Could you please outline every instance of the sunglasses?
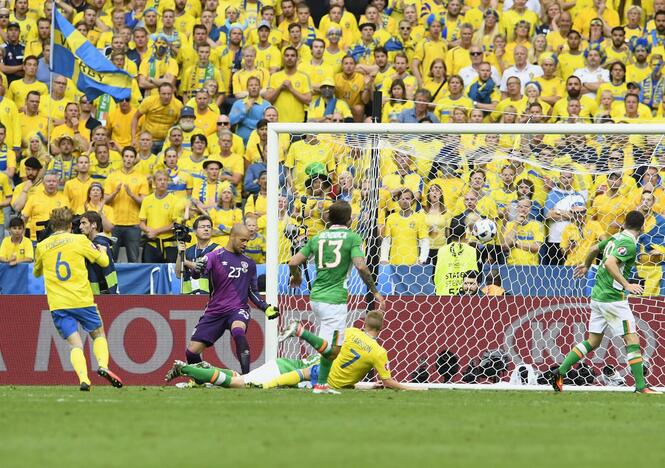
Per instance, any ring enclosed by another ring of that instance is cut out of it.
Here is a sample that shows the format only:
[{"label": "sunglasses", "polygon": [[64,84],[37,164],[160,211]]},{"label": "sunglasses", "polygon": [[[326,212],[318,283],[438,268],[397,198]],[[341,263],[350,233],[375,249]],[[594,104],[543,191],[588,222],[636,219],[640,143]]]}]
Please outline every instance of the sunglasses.
[{"label": "sunglasses", "polygon": [[0,19],[5,19],[9,18],[9,15],[0,15]]},{"label": "sunglasses", "polygon": [[217,126],[228,125],[230,125],[230,122],[217,122]]},{"label": "sunglasses", "polygon": [[470,52],[470,55],[473,56],[479,56],[483,54],[484,53],[477,51],[479,52]]},{"label": "sunglasses", "polygon": [[332,122],[339,123],[343,122],[343,120],[337,119],[330,121]]},{"label": "sunglasses", "polygon": [[401,27],[398,29],[403,30],[409,30],[412,28],[408,26],[406,27]]}]

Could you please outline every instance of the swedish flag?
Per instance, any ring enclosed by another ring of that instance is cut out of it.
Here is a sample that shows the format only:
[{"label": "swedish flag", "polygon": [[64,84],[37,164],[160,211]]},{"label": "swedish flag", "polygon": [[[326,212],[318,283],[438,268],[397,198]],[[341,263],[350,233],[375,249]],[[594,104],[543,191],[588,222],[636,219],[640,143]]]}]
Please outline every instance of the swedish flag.
[{"label": "swedish flag", "polygon": [[85,94],[91,100],[103,94],[108,94],[117,100],[130,98],[131,92],[132,77],[127,72],[116,67],[65,18],[56,8],[53,13],[53,40],[51,61],[52,71],[65,76],[73,80],[79,90]]}]

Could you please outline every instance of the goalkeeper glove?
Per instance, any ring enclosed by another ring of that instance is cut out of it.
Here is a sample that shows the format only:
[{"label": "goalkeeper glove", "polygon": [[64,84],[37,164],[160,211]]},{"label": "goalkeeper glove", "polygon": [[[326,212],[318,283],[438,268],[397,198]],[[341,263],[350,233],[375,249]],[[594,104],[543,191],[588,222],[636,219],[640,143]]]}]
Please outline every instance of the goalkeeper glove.
[{"label": "goalkeeper glove", "polygon": [[206,256],[202,256],[204,257],[199,257],[195,262],[195,271],[200,274],[202,274],[205,270],[205,268],[207,264],[207,260],[208,260]]},{"label": "goalkeeper glove", "polygon": [[279,308],[276,306],[269,305],[265,310],[265,313],[269,321],[277,318],[280,315]]}]

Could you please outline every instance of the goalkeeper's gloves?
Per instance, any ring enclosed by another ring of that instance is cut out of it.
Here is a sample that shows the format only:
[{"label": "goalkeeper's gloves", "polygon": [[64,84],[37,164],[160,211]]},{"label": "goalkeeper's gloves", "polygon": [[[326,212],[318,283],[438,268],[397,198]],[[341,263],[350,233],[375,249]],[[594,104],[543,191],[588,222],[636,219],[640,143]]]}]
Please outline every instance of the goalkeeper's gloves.
[{"label": "goalkeeper's gloves", "polygon": [[277,318],[280,314],[278,306],[268,305],[269,306],[265,309],[265,313],[269,321]]},{"label": "goalkeeper's gloves", "polygon": [[208,260],[206,256],[202,256],[204,257],[199,257],[195,262],[195,271],[200,274],[202,274],[205,270],[207,264],[207,260]]}]

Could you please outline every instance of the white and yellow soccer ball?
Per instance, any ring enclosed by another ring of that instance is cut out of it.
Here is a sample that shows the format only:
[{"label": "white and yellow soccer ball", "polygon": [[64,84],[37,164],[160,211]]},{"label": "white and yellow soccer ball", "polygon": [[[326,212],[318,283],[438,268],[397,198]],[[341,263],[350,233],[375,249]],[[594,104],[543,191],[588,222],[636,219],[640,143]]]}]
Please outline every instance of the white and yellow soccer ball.
[{"label": "white and yellow soccer ball", "polygon": [[472,229],[473,234],[479,241],[483,243],[487,243],[493,240],[497,233],[497,227],[494,221],[486,218],[481,218],[474,223]]}]

